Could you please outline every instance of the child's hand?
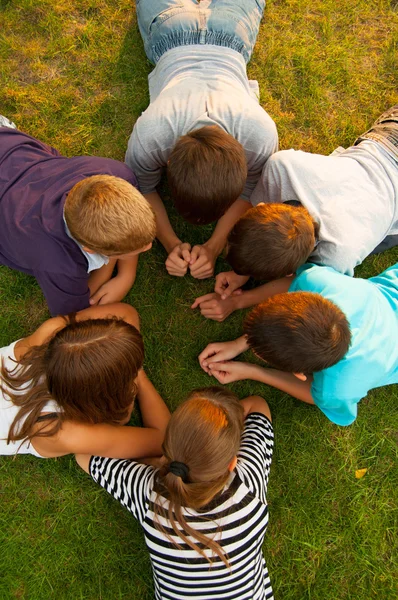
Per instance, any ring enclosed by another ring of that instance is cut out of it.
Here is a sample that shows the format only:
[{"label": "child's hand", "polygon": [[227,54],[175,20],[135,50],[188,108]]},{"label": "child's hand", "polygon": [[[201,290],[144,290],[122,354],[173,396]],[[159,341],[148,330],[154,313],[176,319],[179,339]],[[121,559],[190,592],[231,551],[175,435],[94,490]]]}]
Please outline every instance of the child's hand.
[{"label": "child's hand", "polygon": [[191,259],[191,245],[188,243],[178,243],[173,249],[170,253],[165,263],[167,270],[169,274],[174,276],[183,277],[187,272],[189,263]]},{"label": "child's hand", "polygon": [[228,272],[224,272],[220,273],[216,276],[215,287],[215,292],[220,295],[222,300],[224,300],[229,297],[232,293],[242,287],[248,280],[250,276],[242,276],[237,274],[233,271]]},{"label": "child's hand", "polygon": [[213,363],[223,361],[227,361],[232,359],[239,355],[242,351],[240,342],[241,338],[229,342],[211,343],[202,351],[198,358],[200,365],[205,372],[209,374],[209,363]]},{"label": "child's hand", "polygon": [[213,276],[217,254],[206,244],[194,246],[191,252],[191,257],[189,265],[191,275],[197,279],[204,279]]},{"label": "child's hand", "polygon": [[105,283],[90,297],[90,306],[108,304],[121,301],[123,299],[130,289],[131,285],[129,283],[126,287],[126,281],[121,277],[116,276]]},{"label": "child's hand", "polygon": [[249,363],[234,361],[229,361],[227,362],[209,362],[208,366],[209,370],[208,374],[216,378],[219,383],[226,384],[246,379],[252,379],[256,368],[259,368],[255,365]]},{"label": "child's hand", "polygon": [[237,301],[237,297],[241,295],[241,290],[237,290],[228,298],[222,300],[220,295],[216,293],[211,293],[198,297],[192,305],[191,310],[199,307],[202,315],[207,318],[221,322],[224,320],[233,312],[238,308]]}]

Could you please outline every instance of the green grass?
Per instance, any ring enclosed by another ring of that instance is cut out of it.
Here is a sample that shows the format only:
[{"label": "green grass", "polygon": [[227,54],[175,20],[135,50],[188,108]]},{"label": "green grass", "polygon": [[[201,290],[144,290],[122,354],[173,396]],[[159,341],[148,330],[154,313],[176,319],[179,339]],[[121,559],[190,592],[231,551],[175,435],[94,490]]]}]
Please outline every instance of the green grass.
[{"label": "green grass", "polygon": [[[269,401],[274,417],[276,448],[269,489],[270,523],[264,548],[277,600],[360,600],[396,598],[397,564],[397,386],[376,390],[360,403],[358,420],[349,428],[337,428],[315,409],[258,383],[243,382],[230,386],[242,396],[259,392]],[[56,147],[67,155],[89,153],[122,159],[132,126],[148,102],[147,76],[151,68],[145,56],[129,0],[0,0],[0,112],[12,118],[20,128]],[[396,102],[397,77],[397,2],[384,0],[275,0],[268,3],[248,75],[259,80],[262,104],[278,124],[281,148],[293,147],[328,154],[338,145],[349,145],[384,109]],[[114,600],[119,599],[149,600],[153,597],[152,576],[142,534],[131,516],[79,471],[71,457],[47,461],[22,456],[12,459],[0,456],[0,599]],[[240,333],[242,314],[235,314],[224,324],[205,321],[188,308],[195,297],[212,289],[212,281],[198,282],[188,276],[182,280],[169,277],[163,267],[165,256],[161,246],[141,257],[137,282],[127,299],[140,311],[146,346],[146,369],[171,408],[175,408],[193,387],[206,385],[210,380],[199,368],[195,358],[209,341],[230,339]],[[2,267],[0,271],[0,346],[27,334],[48,316],[40,290],[33,279]],[[398,249],[366,260],[356,274],[368,278],[398,260]],[[172,217],[178,233],[191,242],[205,241],[209,228],[193,228]],[[355,480],[356,468],[368,468],[364,479]],[[218,269],[227,267],[220,259]]]}]

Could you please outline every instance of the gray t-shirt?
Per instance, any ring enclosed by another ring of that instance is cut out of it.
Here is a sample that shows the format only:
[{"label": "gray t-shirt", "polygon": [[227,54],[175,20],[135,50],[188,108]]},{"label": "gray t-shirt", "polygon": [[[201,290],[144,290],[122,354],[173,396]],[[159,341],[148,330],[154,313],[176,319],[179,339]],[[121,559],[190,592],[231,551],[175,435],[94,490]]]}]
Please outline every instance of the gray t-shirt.
[{"label": "gray t-shirt", "polygon": [[359,145],[351,147],[337,154],[326,156],[291,150],[280,151],[272,156],[266,164],[261,177],[251,197],[251,204],[256,205],[262,202],[285,202],[291,200],[297,200],[304,206],[319,225],[319,243],[308,261],[332,267],[339,272],[352,276],[355,268],[389,235],[398,234],[398,164],[390,154],[379,144],[367,139]]},{"label": "gray t-shirt", "polygon": [[158,184],[170,153],[179,137],[191,131],[207,125],[218,125],[241,143],[245,151],[248,165],[248,177],[242,197],[248,200],[260,176],[263,166],[271,154],[277,150],[278,140],[275,123],[259,104],[258,99],[247,77],[244,59],[239,53],[229,48],[210,45],[193,45],[171,49],[162,56],[149,77],[150,105],[137,121],[130,138],[126,155],[126,162],[137,176],[141,193],[152,193]]}]

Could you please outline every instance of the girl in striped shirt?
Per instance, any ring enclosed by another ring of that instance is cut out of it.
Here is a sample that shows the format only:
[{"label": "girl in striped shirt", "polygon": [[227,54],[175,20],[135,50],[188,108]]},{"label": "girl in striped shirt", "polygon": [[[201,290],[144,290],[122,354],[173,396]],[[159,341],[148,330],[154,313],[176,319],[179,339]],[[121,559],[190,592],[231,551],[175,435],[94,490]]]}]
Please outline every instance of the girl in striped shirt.
[{"label": "girl in striped shirt", "polygon": [[235,394],[217,386],[194,391],[172,416],[167,429],[159,468],[129,460],[118,460],[77,455],[78,464],[137,518],[143,529],[152,564],[156,599],[179,600],[186,598],[206,600],[271,600],[273,595],[267,567],[261,550],[268,521],[266,493],[273,448],[273,433],[269,408],[264,399],[255,396],[239,401]]}]

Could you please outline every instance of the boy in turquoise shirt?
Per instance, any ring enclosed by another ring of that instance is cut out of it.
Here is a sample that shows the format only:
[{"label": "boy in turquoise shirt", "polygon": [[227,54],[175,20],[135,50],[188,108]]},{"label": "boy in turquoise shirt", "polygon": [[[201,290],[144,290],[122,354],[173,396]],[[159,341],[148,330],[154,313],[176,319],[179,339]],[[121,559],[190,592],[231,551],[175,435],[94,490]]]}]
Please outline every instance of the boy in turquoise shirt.
[{"label": "boy in turquoise shirt", "polygon": [[[349,425],[356,419],[358,402],[372,389],[398,382],[398,262],[380,275],[369,279],[353,279],[330,268],[307,264],[299,269],[295,278],[286,278],[278,281],[277,295],[272,295],[249,314],[244,325],[244,336],[232,342],[208,345],[199,357],[201,367],[223,384],[247,378],[264,382],[308,403],[317,405],[331,421],[339,425]],[[248,348],[252,349],[257,355],[275,368],[265,368],[252,364],[230,360]]]}]

